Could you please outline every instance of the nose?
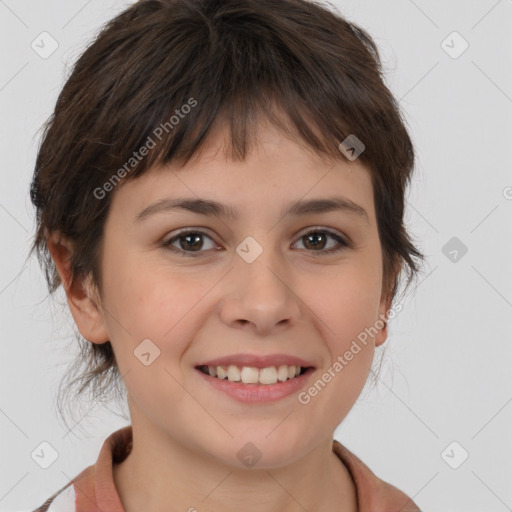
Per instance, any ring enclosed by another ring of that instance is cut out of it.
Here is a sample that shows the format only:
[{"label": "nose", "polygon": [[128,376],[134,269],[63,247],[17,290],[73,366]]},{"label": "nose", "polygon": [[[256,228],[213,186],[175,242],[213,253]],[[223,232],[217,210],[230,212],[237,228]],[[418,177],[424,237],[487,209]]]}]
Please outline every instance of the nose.
[{"label": "nose", "polygon": [[297,323],[301,316],[301,301],[293,289],[294,285],[291,273],[278,264],[278,258],[272,257],[269,250],[265,250],[253,261],[249,263],[240,257],[235,259],[234,267],[229,273],[226,285],[226,292],[223,297],[220,312],[223,322],[230,327],[251,331],[255,334],[262,335],[268,335],[286,329]]}]

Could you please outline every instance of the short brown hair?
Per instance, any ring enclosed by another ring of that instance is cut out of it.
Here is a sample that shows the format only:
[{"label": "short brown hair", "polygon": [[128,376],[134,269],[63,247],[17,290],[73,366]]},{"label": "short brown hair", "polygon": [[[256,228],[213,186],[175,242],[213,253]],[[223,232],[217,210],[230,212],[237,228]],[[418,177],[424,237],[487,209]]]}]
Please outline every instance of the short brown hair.
[{"label": "short brown hair", "polygon": [[[47,247],[48,233],[59,232],[76,245],[70,268],[74,280],[89,276],[101,293],[100,257],[103,228],[113,193],[95,194],[117,175],[127,180],[140,176],[154,165],[178,162],[184,164],[203,147],[207,138],[219,124],[230,128],[230,157],[243,160],[251,145],[251,134],[260,113],[318,154],[337,159],[346,158],[337,146],[349,135],[354,135],[366,145],[359,158],[371,172],[379,234],[383,256],[383,289],[394,299],[405,264],[408,268],[407,288],[419,269],[414,259],[425,258],[413,244],[404,226],[404,196],[414,165],[414,150],[397,103],[384,83],[378,48],[366,31],[320,3],[303,0],[140,0],[107,23],[76,63],[57,100],[54,113],[46,123],[31,186],[31,199],[36,209],[37,229],[31,252],[37,251],[51,294],[58,288],[61,280]],[[85,372],[75,380],[82,383],[79,394],[92,383],[97,398],[111,390],[111,385],[120,379],[111,343],[96,344],[80,341]],[[127,167],[135,152],[147,144],[149,136],[155,145],[141,161]],[[169,120],[185,105],[191,105],[191,99],[197,103],[174,123]],[[285,114],[289,123],[281,123],[275,112],[276,105]],[[159,136],[154,136],[156,127],[167,127]]]}]

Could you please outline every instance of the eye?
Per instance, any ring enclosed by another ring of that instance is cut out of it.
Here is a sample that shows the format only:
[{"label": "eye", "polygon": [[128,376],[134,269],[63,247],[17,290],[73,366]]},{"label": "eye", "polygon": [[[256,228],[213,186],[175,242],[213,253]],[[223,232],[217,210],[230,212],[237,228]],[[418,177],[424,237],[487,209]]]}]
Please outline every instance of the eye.
[{"label": "eye", "polygon": [[[319,256],[337,253],[351,246],[349,242],[345,241],[341,236],[334,232],[320,228],[315,228],[302,235],[298,241],[306,240],[306,249],[310,249],[310,252],[318,252],[313,256]],[[326,242],[330,238],[337,242],[332,249],[325,250]]]},{"label": "eye", "polygon": [[[201,237],[205,237],[213,242],[212,238],[207,235],[204,232],[196,230],[187,230],[179,233],[162,244],[165,247],[167,247],[181,256],[188,256],[197,257],[202,251],[199,249],[204,245],[201,241]],[[175,247],[174,243],[178,243],[181,247]]]},{"label": "eye", "polygon": [[[315,228],[302,235],[298,241],[305,240],[305,244],[307,252],[318,253],[313,256],[322,256],[337,253],[351,246],[349,242],[336,233],[322,228]],[[199,256],[204,247],[203,236],[213,242],[213,246],[205,250],[217,248],[212,238],[205,233],[199,230],[192,230],[188,229],[181,232],[161,244],[162,246],[170,249],[179,255],[185,257],[189,256],[194,257]],[[325,249],[328,239],[334,240],[336,243],[333,248]],[[180,245],[177,248],[175,244]]]}]

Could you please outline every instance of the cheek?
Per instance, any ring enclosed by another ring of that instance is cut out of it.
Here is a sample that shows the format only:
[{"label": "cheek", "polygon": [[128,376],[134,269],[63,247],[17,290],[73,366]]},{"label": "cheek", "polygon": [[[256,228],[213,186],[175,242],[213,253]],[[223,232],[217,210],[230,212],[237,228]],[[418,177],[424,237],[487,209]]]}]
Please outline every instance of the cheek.
[{"label": "cheek", "polygon": [[[322,321],[323,331],[330,342],[330,346],[337,355],[348,348],[353,340],[374,325],[378,317],[381,293],[381,274],[362,260],[354,264],[339,268],[320,282],[314,297],[315,312]],[[372,341],[369,335],[368,342]]]},{"label": "cheek", "polygon": [[180,366],[183,357],[193,336],[194,327],[191,312],[207,291],[204,287],[181,275],[145,266],[130,265],[126,262],[119,264],[105,280],[108,301],[106,305],[108,312],[106,316],[111,341],[120,372],[129,394],[140,408],[144,408],[147,415],[157,417],[163,403],[175,403],[184,398],[182,387],[177,383],[182,381]]},{"label": "cheek", "polygon": [[313,298],[314,312],[318,320],[317,325],[330,356],[330,373],[325,378],[335,382],[330,388],[336,393],[343,388],[343,394],[338,396],[340,401],[348,404],[358,396],[367,378],[374,356],[374,339],[381,324],[377,323],[381,292],[380,273],[372,269],[368,262],[362,259],[356,263],[339,269],[321,284]]},{"label": "cheek", "polygon": [[[147,262],[143,264],[141,259],[126,257],[110,267],[104,277],[105,299],[105,320],[119,365],[126,370],[140,370],[140,362],[136,357],[138,348],[144,340],[151,340],[157,348],[145,341],[150,353],[160,354],[155,363],[165,359],[167,366],[171,360],[178,364],[181,354],[185,351],[190,335],[190,313],[206,292],[205,285],[201,285],[181,272],[171,272],[163,267],[156,268]],[[111,257],[110,262],[117,260]]]}]

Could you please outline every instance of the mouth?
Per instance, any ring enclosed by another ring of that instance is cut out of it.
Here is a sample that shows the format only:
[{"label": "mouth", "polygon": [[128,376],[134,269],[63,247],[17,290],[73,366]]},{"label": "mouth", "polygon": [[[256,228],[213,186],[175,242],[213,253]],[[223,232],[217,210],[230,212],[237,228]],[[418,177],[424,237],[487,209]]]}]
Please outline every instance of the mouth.
[{"label": "mouth", "polygon": [[248,385],[257,385],[268,386],[286,382],[292,380],[296,379],[309,372],[314,371],[313,367],[293,365],[287,365],[271,366],[260,368],[248,366],[226,365],[211,366],[209,365],[201,365],[194,367],[204,374],[215,379]]},{"label": "mouth", "polygon": [[303,359],[294,355],[282,353],[265,354],[245,353],[237,353],[199,362],[195,367],[197,374],[208,393],[220,393],[236,401],[248,404],[259,404],[275,402],[284,399],[290,399],[308,385],[316,370],[312,360]]},{"label": "mouth", "polygon": [[274,403],[280,400],[290,399],[308,385],[315,371],[314,367],[291,365],[268,366],[266,362],[264,367],[226,365],[200,365],[195,367],[197,374],[209,392],[220,393],[238,402],[254,405],[268,403]]}]

